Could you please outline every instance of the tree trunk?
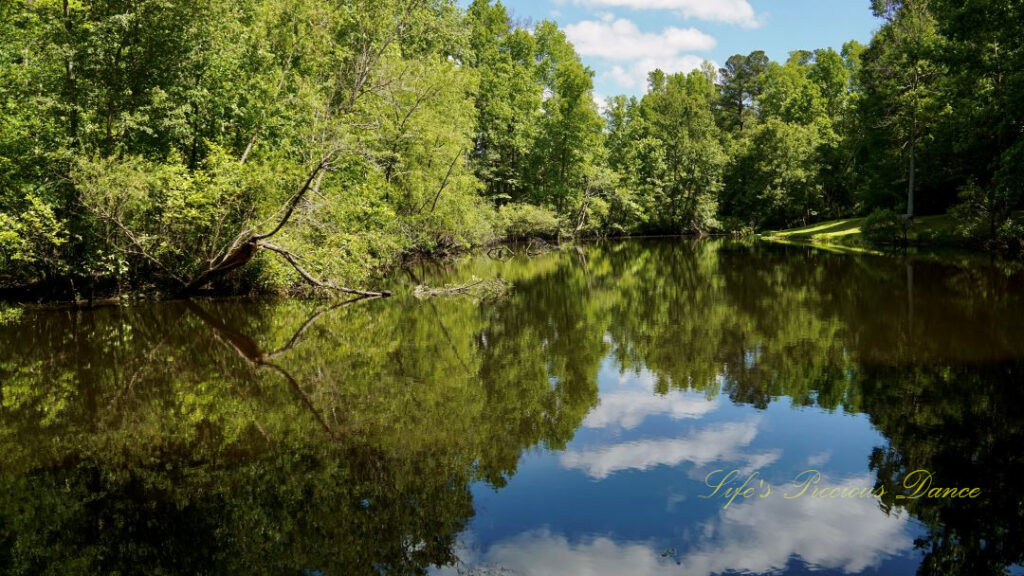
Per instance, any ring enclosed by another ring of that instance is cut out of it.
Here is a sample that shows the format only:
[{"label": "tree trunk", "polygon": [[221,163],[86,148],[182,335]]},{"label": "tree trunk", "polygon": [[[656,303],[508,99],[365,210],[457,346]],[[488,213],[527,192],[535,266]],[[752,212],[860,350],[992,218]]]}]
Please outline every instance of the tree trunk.
[{"label": "tree trunk", "polygon": [[907,218],[913,218],[914,214],[914,203],[915,181],[916,172],[915,161],[915,152],[913,144],[910,149],[909,170],[908,201],[907,208]]},{"label": "tree trunk", "polygon": [[[68,133],[72,147],[77,147],[78,143],[79,123],[79,104],[76,72],[73,59],[75,51],[72,45],[64,59],[65,69],[65,89],[70,102]],[[62,9],[64,20],[64,31],[70,44],[74,42],[74,31],[69,0],[63,0]]]}]

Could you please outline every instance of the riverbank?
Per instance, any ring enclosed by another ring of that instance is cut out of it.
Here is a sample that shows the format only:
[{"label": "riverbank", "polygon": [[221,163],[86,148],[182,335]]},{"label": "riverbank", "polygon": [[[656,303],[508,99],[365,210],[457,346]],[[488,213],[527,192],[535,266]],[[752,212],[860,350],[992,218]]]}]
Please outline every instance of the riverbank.
[{"label": "riverbank", "polygon": [[[982,264],[993,266],[1007,273],[1016,273],[1024,267],[1024,260],[1019,252],[993,247],[985,248],[983,242],[971,242],[958,232],[957,220],[951,214],[916,217],[904,245],[880,245],[869,242],[862,229],[867,218],[851,218],[826,221],[794,229],[764,232],[758,235],[760,239],[771,243],[811,247],[836,254],[873,255],[880,256],[898,254],[916,259],[964,266]],[[1024,217],[1024,213],[1014,213],[1014,220]]]},{"label": "riverbank", "polygon": [[[118,292],[113,283],[102,286],[85,283],[56,281],[46,285],[41,284],[22,287],[0,287],[0,321],[24,306],[35,308],[90,308],[180,299],[184,295],[150,285],[135,289]],[[380,289],[395,270],[407,267],[418,261],[448,262],[469,254],[485,254],[496,261],[518,256],[534,256],[576,245],[586,245],[597,238],[568,239],[547,241],[537,237],[530,239],[503,239],[463,250],[432,254],[420,252],[402,254],[393,261],[371,271],[358,285]],[[768,242],[812,247],[836,254],[859,254],[884,255],[893,251],[870,244],[861,231],[865,218],[851,218],[822,222],[799,228],[761,233],[756,237]],[[935,260],[960,264],[994,258],[993,254],[969,246],[955,235],[955,221],[950,215],[918,217],[908,238],[908,247],[902,251]],[[198,289],[192,296],[221,299],[256,297],[322,297],[331,294],[333,290],[314,287],[297,279],[291,286],[270,287],[266,285],[237,283],[230,287]],[[619,236],[602,240],[636,240],[673,238],[695,240],[732,237],[727,234],[697,236],[677,235],[651,235]],[[1020,268],[1020,260],[999,259],[1015,270]],[[368,292],[351,291],[363,296],[372,295]],[[386,291],[380,295],[391,296]]]},{"label": "riverbank", "polygon": [[[774,240],[818,244],[843,251],[868,252],[879,252],[878,248],[865,237],[862,230],[866,218],[850,218],[821,222],[798,228],[763,232],[762,237],[769,240]],[[914,218],[913,225],[907,236],[907,245],[923,247],[969,249],[961,236],[956,235],[956,220],[949,214],[942,215],[923,216]]]}]

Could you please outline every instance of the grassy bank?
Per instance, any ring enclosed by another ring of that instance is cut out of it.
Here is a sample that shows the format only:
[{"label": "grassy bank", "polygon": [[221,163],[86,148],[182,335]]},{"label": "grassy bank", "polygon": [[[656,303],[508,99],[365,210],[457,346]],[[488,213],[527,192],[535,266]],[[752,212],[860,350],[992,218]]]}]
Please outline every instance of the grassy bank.
[{"label": "grassy bank", "polygon": [[[763,237],[771,240],[819,244],[830,247],[871,251],[873,247],[862,234],[862,227],[866,218],[850,218],[816,223],[808,226],[786,230],[764,232]],[[911,245],[935,247],[963,247],[963,241],[956,233],[956,221],[951,215],[940,215],[916,217],[907,239]]]}]

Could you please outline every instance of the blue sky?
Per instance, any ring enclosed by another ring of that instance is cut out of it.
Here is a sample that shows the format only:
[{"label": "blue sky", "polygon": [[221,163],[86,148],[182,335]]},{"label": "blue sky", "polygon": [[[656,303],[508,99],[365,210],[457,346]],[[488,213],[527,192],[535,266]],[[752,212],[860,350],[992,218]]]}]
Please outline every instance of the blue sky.
[{"label": "blue sky", "polygon": [[833,47],[838,50],[846,40],[855,39],[866,43],[879,24],[870,11],[870,0],[502,0],[514,17],[519,19],[554,20],[564,29],[587,65],[595,71],[595,92],[598,97],[644,93],[646,73],[657,66],[670,72],[691,70],[708,59],[719,66],[731,55],[762,49],[774,60],[784,60],[791,50]]}]

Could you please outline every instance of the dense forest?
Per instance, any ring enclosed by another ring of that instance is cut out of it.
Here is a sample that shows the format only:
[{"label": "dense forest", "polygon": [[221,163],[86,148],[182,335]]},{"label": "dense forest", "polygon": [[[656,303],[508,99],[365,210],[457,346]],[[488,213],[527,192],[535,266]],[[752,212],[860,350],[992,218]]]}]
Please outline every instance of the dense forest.
[{"label": "dense forest", "polygon": [[687,73],[651,72],[644,97],[612,97],[601,110],[593,100],[593,76],[555,22],[521,23],[500,3],[476,0],[464,9],[452,0],[195,0],[8,0],[0,3],[0,286],[61,297],[143,290],[182,294],[212,286],[223,291],[270,291],[305,285],[356,286],[408,254],[446,254],[505,239],[652,234],[748,233],[864,214],[880,229],[906,227],[917,214],[953,213],[963,242],[991,250],[1020,250],[1024,231],[1020,216],[1024,175],[1024,4],[1003,0],[871,0],[880,26],[869,43],[792,52],[786,62],[775,62],[759,51]]}]

